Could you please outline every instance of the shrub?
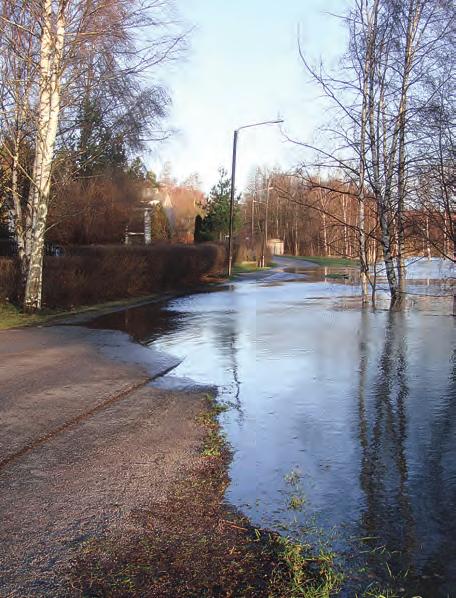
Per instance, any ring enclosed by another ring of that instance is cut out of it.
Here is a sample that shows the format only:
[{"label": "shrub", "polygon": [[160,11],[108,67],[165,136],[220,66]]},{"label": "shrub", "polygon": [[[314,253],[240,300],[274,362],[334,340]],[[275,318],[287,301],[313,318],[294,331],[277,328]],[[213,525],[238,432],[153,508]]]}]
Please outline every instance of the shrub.
[{"label": "shrub", "polygon": [[[198,285],[205,276],[218,274],[223,270],[225,262],[225,246],[214,244],[202,244],[197,246],[164,244],[158,243],[150,246],[100,246],[74,247],[67,249],[64,257],[46,257],[44,262],[43,305],[50,308],[79,306],[150,294],[161,291],[182,289]],[[17,262],[10,259],[1,259],[0,264],[0,299],[16,300],[18,293],[19,276]]]},{"label": "shrub", "polygon": [[[258,262],[262,253],[262,242],[258,241],[255,245],[247,244],[242,241],[240,242],[236,242],[234,248],[234,259],[235,263],[240,264],[244,262]],[[272,255],[270,249],[266,247],[265,252],[265,260],[268,265],[272,263]]]},{"label": "shrub", "polygon": [[162,291],[177,289],[199,284],[205,276],[218,273],[223,269],[225,258],[225,248],[211,243],[195,246],[158,243],[150,246],[102,246],[71,248],[67,251],[65,257],[49,257],[45,259],[44,280],[44,304],[50,307],[66,307],[91,304],[124,298],[140,296]]},{"label": "shrub", "polygon": [[0,258],[0,301],[4,301],[8,300],[13,301],[17,301],[20,281],[19,269],[17,263],[14,259],[6,258]]}]

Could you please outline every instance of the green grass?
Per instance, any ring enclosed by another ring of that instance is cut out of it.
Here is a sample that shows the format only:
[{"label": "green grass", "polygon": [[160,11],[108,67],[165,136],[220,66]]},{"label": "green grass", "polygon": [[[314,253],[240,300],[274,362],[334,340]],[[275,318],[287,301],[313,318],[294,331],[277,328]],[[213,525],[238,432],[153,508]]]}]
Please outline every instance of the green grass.
[{"label": "green grass", "polygon": [[4,304],[0,304],[0,330],[3,330],[18,327],[31,326],[44,323],[63,313],[56,310],[44,310],[40,313],[31,315],[23,312],[17,307],[9,303]]},{"label": "green grass", "polygon": [[233,268],[233,272],[236,276],[236,274],[243,274],[266,270],[270,269],[273,265],[262,268],[258,266],[256,262],[243,262],[239,264],[236,264]]},{"label": "green grass", "polygon": [[340,280],[341,279],[347,279],[350,277],[346,274],[334,273],[330,273],[325,275],[325,278],[330,279]]},{"label": "green grass", "polygon": [[300,511],[306,502],[304,496],[294,495],[290,498],[288,505],[288,509]]},{"label": "green grass", "polygon": [[321,266],[336,267],[357,267],[359,264],[358,260],[349,258],[337,257],[311,256],[293,256],[289,255],[288,257],[300,260],[303,260],[317,264]]},{"label": "green grass", "polygon": [[217,458],[221,456],[226,446],[226,439],[221,430],[221,427],[217,419],[220,414],[228,410],[228,405],[218,403],[213,395],[205,394],[206,409],[195,418],[199,424],[206,428],[207,432],[204,441],[202,452],[203,457],[213,457]]},{"label": "green grass", "polygon": [[343,575],[334,565],[335,554],[322,550],[316,555],[312,555],[310,546],[281,536],[277,536],[270,540],[275,545],[278,562],[278,566],[274,573],[269,593],[267,598],[281,598],[285,596],[296,598],[330,598],[339,592],[343,579]]},{"label": "green grass", "polygon": [[28,314],[24,312],[16,306],[10,303],[0,303],[0,330],[5,330],[13,328],[34,326],[46,323],[59,318],[99,311],[99,310],[127,306],[139,302],[151,300],[157,295],[151,295],[149,296],[139,297],[102,303],[90,306],[83,306],[69,310],[61,309],[44,309],[35,314]]}]

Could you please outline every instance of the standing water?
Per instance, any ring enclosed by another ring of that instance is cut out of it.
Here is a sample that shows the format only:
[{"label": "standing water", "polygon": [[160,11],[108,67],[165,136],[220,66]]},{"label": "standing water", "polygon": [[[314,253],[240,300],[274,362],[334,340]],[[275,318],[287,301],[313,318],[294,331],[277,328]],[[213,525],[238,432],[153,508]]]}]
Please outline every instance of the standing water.
[{"label": "standing water", "polygon": [[[146,306],[98,319],[94,326],[126,330],[137,340],[182,360],[177,368],[156,383],[168,386],[217,385],[220,398],[233,407],[222,416],[222,423],[233,451],[227,500],[250,517],[253,523],[328,546],[337,553],[348,580],[341,596],[361,595],[366,588],[392,588],[401,596],[430,598],[456,596],[456,374],[455,325],[450,302],[437,297],[417,301],[415,308],[399,313],[360,307],[358,289],[339,274],[337,279],[327,278],[321,270],[312,274],[277,272],[257,281],[243,280],[211,292],[177,299],[163,306]],[[436,290],[418,281],[409,290],[418,297]]]}]

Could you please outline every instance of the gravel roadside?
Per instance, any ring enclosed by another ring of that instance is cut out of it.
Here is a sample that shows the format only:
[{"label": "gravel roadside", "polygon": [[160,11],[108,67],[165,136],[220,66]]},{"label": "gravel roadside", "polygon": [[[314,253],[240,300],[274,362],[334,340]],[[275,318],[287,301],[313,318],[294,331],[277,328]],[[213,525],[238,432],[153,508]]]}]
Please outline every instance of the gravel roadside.
[{"label": "gravel roadside", "polygon": [[159,391],[146,385],[151,375],[144,368],[108,360],[91,341],[91,333],[81,328],[9,330],[0,334],[0,409],[2,425],[0,431],[0,515],[2,523],[0,534],[1,596],[70,596],[66,577],[71,561],[78,553],[83,543],[113,532],[130,535],[133,527],[131,513],[141,511],[149,501],[166,501],[172,485],[186,476],[195,465],[204,432],[194,419],[202,407],[201,396]]}]

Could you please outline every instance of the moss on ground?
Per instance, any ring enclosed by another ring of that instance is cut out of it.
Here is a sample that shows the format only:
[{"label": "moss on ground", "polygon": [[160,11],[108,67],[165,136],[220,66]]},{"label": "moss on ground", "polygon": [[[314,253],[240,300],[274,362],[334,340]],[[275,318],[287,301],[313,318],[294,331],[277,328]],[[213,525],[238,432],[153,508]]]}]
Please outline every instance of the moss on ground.
[{"label": "moss on ground", "polygon": [[221,434],[217,416],[225,408],[206,395],[202,410],[196,421],[208,431],[202,444],[197,466],[190,477],[175,485],[166,503],[154,504],[136,516],[135,527],[139,531],[127,539],[113,536],[107,539],[87,543],[76,560],[70,578],[72,591],[83,597],[145,597],[202,598],[206,597],[281,598],[328,598],[339,588],[340,578],[332,565],[332,556],[324,553],[313,558],[310,554],[310,547],[295,543],[274,533],[253,528],[247,519],[229,508],[223,500],[228,481],[227,469],[230,459],[230,453]]}]

